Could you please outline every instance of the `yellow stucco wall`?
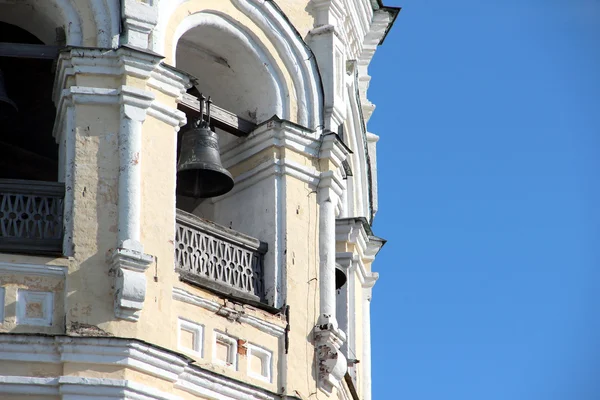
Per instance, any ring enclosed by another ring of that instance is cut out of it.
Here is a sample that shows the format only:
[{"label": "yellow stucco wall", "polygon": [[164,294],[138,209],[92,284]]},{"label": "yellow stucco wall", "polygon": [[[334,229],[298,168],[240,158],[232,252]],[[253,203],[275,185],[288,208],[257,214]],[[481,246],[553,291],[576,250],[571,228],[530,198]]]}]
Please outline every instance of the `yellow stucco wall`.
[{"label": "yellow stucco wall", "polygon": [[[316,391],[316,365],[313,341],[313,331],[319,312],[318,206],[315,188],[294,177],[285,176],[285,282],[286,304],[290,306],[289,354],[283,353],[283,338],[270,335],[244,323],[234,322],[200,307],[174,300],[172,291],[175,286],[215,302],[224,302],[218,296],[179,281],[173,262],[175,230],[176,133],[173,127],[149,115],[143,123],[142,166],[141,241],[145,252],[155,257],[146,274],[146,298],[139,322],[116,320],[114,312],[115,273],[105,259],[117,243],[119,159],[118,142],[120,105],[75,104],[75,180],[72,189],[75,205],[73,211],[74,229],[73,234],[74,256],[70,258],[51,258],[0,254],[0,262],[62,265],[67,267],[67,277],[28,277],[16,274],[0,273],[0,285],[6,289],[6,313],[0,332],[20,332],[127,337],[136,338],[173,351],[186,354],[208,370],[278,393],[285,384],[287,394],[296,391],[305,399]],[[289,105],[293,123],[297,112],[292,75],[266,34],[228,0],[191,0],[182,3],[172,15],[166,33],[165,62],[173,64],[173,35],[178,25],[190,14],[207,10],[225,13],[253,34],[276,61],[290,93]],[[194,398],[189,393],[174,389],[172,383],[118,366],[113,367],[70,363],[63,366],[32,363],[15,364],[11,367],[0,364],[0,375],[56,376],[61,375],[128,379],[188,398]],[[213,342],[210,338],[215,330],[272,350],[273,380],[268,382],[249,377],[246,370],[246,356],[239,354],[239,371],[214,365],[211,358]],[[17,288],[42,289],[55,294],[54,323],[51,327],[19,327],[14,324],[14,299]],[[175,99],[147,86],[147,82],[140,77],[126,76],[121,79],[104,75],[79,74],[66,83],[85,87],[116,88],[123,84],[154,92],[158,103],[175,108]],[[229,169],[235,178],[268,160],[284,158],[313,169],[327,170],[333,166],[326,162],[319,163],[313,158],[295,151],[272,148],[266,149]],[[182,318],[204,325],[204,357],[178,348],[178,318]],[[312,16],[307,12],[306,1],[280,0],[278,4],[302,36],[306,37],[313,24]],[[81,2],[84,42],[90,46],[95,45],[95,27],[89,6]],[[244,310],[246,314],[285,328],[283,317],[249,307]],[[356,298],[356,320],[359,328],[362,320],[362,296]],[[362,332],[356,332],[357,354],[362,352]],[[287,363],[287,371],[283,376],[277,375],[282,362]],[[20,400],[22,395],[4,398]]]}]

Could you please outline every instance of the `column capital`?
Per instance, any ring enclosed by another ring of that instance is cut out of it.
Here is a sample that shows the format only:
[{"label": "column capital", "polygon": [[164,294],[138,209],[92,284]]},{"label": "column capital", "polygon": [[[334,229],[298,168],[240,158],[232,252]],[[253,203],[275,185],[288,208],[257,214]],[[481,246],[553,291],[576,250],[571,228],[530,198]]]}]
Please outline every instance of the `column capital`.
[{"label": "column capital", "polygon": [[148,109],[152,104],[155,98],[153,93],[133,87],[123,85],[120,90],[120,103],[122,106],[122,110],[123,116],[134,121],[143,122],[146,117],[146,113]]}]

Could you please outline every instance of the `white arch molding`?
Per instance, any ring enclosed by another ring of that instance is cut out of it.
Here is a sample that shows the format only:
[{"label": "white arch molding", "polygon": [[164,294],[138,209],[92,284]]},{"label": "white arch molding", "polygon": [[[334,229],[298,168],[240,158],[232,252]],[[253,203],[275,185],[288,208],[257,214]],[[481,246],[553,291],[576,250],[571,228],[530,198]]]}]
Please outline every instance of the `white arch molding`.
[{"label": "white arch molding", "polygon": [[74,0],[47,0],[43,1],[27,0],[22,1],[0,0],[0,21],[15,25],[33,34],[46,44],[56,44],[56,33],[55,28],[62,27],[65,29],[66,39],[66,45],[81,46],[83,43],[83,38],[81,18],[74,4]]},{"label": "white arch molding", "polygon": [[[83,37],[82,20],[75,0],[45,0],[41,1],[31,0],[0,0],[0,21],[18,26],[28,31],[47,44],[56,44],[56,27],[64,27],[67,45],[74,46],[80,46],[84,44]],[[95,43],[97,47],[110,48],[118,47],[119,42],[120,6],[118,0],[90,0],[90,6],[93,14],[96,31]]]},{"label": "white arch molding", "polygon": [[264,51],[256,38],[227,16],[217,12],[204,10],[187,16],[178,26],[173,35],[172,58],[174,64],[176,64],[177,45],[182,36],[193,29],[200,27],[210,27],[221,31],[234,38],[258,61],[268,70],[271,83],[275,92],[274,99],[271,99],[272,114],[276,114],[285,119],[289,119],[290,115],[289,104],[289,93],[281,72],[270,55]]},{"label": "white arch molding", "polygon": [[120,5],[118,0],[91,0],[90,3],[94,16],[96,28],[96,36],[97,47],[108,48],[113,48],[118,47],[119,43]]},{"label": "white arch molding", "polygon": [[[232,0],[233,5],[250,18],[262,31],[274,46],[293,80],[294,91],[297,98],[298,110],[297,123],[313,130],[321,130],[323,122],[323,90],[317,63],[311,51],[291,24],[273,2],[258,0]],[[175,0],[173,1],[162,1],[159,5],[159,17],[157,25],[152,37],[152,50],[160,54],[165,54],[167,28],[171,17],[180,5],[190,0]],[[179,25],[175,30],[179,30]]]}]

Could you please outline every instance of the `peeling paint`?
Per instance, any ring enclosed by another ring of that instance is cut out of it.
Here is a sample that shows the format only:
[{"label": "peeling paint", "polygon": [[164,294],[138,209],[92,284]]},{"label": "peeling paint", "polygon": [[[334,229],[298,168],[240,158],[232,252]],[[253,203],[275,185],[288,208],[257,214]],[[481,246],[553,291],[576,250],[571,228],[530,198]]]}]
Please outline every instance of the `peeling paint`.
[{"label": "peeling paint", "polygon": [[68,330],[68,333],[73,336],[114,336],[110,333],[94,325],[87,324],[74,321],[72,321]]}]

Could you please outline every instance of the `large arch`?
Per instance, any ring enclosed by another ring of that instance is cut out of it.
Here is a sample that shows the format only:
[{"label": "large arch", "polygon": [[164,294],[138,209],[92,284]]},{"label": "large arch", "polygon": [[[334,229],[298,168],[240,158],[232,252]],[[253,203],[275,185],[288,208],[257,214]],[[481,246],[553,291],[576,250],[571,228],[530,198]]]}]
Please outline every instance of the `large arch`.
[{"label": "large arch", "polygon": [[262,47],[254,35],[241,27],[233,20],[226,15],[211,11],[204,11],[187,16],[178,26],[173,36],[173,51],[172,58],[177,66],[197,77],[200,89],[213,96],[214,100],[227,109],[250,120],[260,123],[275,115],[286,119],[290,119],[289,100],[290,96],[282,74],[276,62]]},{"label": "large arch", "polygon": [[67,45],[78,46],[83,45],[83,35],[81,18],[72,0],[52,0],[40,1],[28,0],[16,2],[4,2],[0,0],[0,22],[4,22],[21,27],[34,35],[46,44],[52,45],[57,44],[57,35],[56,28],[60,27],[64,28]]},{"label": "large arch", "polygon": [[[159,2],[159,19],[152,38],[152,50],[165,55],[168,63],[173,63],[177,39],[175,33],[181,31],[180,25],[189,24],[184,21],[193,15],[204,12],[228,17],[235,22],[238,28],[251,34],[266,56],[274,60],[273,69],[280,71],[282,91],[289,93],[289,119],[310,129],[321,130],[323,122],[323,91],[316,61],[311,51],[289,21],[273,2],[246,0],[220,0],[201,3],[188,0],[177,0],[172,2]],[[288,120],[284,115],[279,116]]]},{"label": "large arch", "polygon": [[[63,44],[74,46],[94,46],[106,48],[118,47],[120,30],[120,7],[119,0],[89,0],[90,10],[86,12],[92,14],[94,26],[87,27],[88,33],[84,34],[82,12],[78,7],[76,0],[48,0],[40,1],[32,0],[12,1],[0,0],[0,22],[6,22],[20,27],[32,33],[47,45]],[[56,28],[63,27],[65,34],[64,43],[59,43]]]}]

